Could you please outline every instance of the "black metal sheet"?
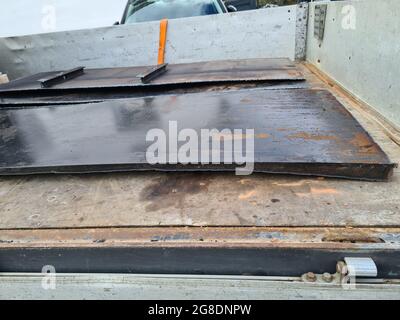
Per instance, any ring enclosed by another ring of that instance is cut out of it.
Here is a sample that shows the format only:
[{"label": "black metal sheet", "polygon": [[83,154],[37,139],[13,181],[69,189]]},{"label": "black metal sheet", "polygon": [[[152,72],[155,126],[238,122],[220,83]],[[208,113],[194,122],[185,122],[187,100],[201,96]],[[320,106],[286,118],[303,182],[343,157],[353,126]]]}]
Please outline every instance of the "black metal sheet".
[{"label": "black metal sheet", "polygon": [[308,88],[309,84],[305,81],[292,81],[252,81],[224,84],[226,83],[208,84],[195,84],[168,86],[169,87],[159,86],[122,88],[102,88],[86,90],[84,89],[77,89],[65,91],[44,91],[8,92],[0,93],[0,108],[22,107],[46,105],[74,104],[98,102],[113,99],[135,98],[160,95],[183,94],[203,92],[232,91],[247,89],[262,88],[274,90],[284,88],[289,89]]},{"label": "black metal sheet", "polygon": [[[147,163],[145,155],[151,142],[146,142],[146,135],[151,129],[158,128],[168,133],[169,121],[177,120],[178,129],[191,128],[199,133],[201,129],[255,129],[255,171],[374,180],[384,180],[389,177],[394,166],[380,148],[350,114],[328,91],[304,89],[274,90],[255,89],[231,92],[199,93],[116,100],[87,104],[5,109],[0,110],[0,174],[74,173],[140,170],[197,171],[207,170],[230,171],[237,167],[227,163],[203,165],[194,164],[186,165],[169,163],[154,166]],[[204,151],[199,147],[200,153]]]},{"label": "black metal sheet", "polygon": [[165,86],[172,85],[229,82],[262,81],[304,80],[303,75],[293,63],[288,59],[248,59],[244,60],[229,60],[205,62],[182,64],[169,64],[166,72],[149,83],[143,83],[138,76],[144,74],[149,70],[150,66],[136,67],[113,68],[97,69],[85,69],[85,73],[78,77],[62,83],[56,84],[50,88],[42,88],[39,80],[45,78],[50,78],[58,75],[61,71],[39,73],[35,75],[19,79],[6,84],[0,85],[0,98],[2,93],[33,91],[45,91],[81,89],[133,87]]}]

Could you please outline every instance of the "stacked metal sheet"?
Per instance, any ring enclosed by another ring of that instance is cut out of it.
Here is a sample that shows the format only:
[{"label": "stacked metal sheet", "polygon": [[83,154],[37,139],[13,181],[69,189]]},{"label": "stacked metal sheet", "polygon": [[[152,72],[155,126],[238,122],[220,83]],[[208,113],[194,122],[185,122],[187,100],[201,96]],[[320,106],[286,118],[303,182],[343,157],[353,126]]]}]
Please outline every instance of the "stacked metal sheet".
[{"label": "stacked metal sheet", "polygon": [[[394,166],[382,150],[346,109],[328,91],[308,89],[304,82],[300,86],[292,87],[290,83],[304,80],[302,74],[291,62],[284,59],[258,59],[164,66],[162,70],[148,67],[86,70],[82,68],[36,75],[0,86],[0,97],[3,101],[0,110],[0,175],[51,173],[76,173],[146,170],[185,171],[232,171],[251,163],[251,172],[258,172],[321,176],[384,181],[389,178]],[[194,137],[202,138],[204,130],[212,133],[207,144],[200,141],[191,145],[191,151],[198,156],[182,162],[179,158],[180,150],[188,141],[175,138],[188,128]],[[166,132],[165,161],[153,162],[148,159],[148,151],[154,143],[148,136],[152,130]],[[253,145],[249,157],[235,162],[235,152],[243,154],[249,143]],[[233,90],[228,90],[222,86],[229,83],[239,85]],[[197,88],[196,93],[179,92],[189,88]],[[58,97],[58,104],[51,105],[53,97]],[[233,155],[227,156],[227,143]],[[96,100],[90,95],[96,90]],[[217,153],[218,162],[211,158]],[[258,85],[249,89],[249,83]],[[241,146],[242,150],[236,150],[234,146]],[[205,153],[209,158],[201,158]],[[146,77],[151,80],[144,83]],[[59,102],[68,99],[68,103]]]}]

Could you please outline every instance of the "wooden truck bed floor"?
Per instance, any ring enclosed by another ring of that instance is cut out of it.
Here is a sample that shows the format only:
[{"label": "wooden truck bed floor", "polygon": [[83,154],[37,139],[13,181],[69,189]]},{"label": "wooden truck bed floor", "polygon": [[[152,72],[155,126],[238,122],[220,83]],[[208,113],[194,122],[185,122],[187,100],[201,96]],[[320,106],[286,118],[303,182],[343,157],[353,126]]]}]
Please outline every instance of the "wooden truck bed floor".
[{"label": "wooden truck bed floor", "polygon": [[[309,246],[331,246],[335,248],[364,245],[381,246],[387,245],[398,246],[400,221],[400,172],[397,167],[390,182],[367,182],[336,179],[257,174],[245,177],[236,176],[231,173],[134,173],[0,177],[0,246],[4,248],[27,246],[103,246],[137,244],[156,246],[161,244],[190,242],[194,245],[227,245],[236,243],[247,244],[266,242],[279,246],[282,242],[294,246],[302,246],[305,242]],[[309,66],[299,65],[312,88],[328,88],[358,120],[395,163],[400,163],[400,146],[393,142],[379,125],[363,111],[363,106],[334,85],[330,85],[315,74]]]}]

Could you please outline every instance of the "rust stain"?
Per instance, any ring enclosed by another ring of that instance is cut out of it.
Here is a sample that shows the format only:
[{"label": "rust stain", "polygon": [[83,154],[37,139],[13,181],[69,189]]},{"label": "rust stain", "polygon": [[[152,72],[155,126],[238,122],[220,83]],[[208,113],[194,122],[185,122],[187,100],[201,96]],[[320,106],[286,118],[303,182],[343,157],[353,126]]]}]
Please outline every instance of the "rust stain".
[{"label": "rust stain", "polygon": [[316,141],[327,140],[337,140],[337,137],[329,135],[311,134],[310,134],[306,132],[298,132],[298,133],[286,136],[290,139],[295,139],[312,140]]},{"label": "rust stain", "polygon": [[324,237],[321,238],[322,242],[345,243],[384,243],[384,241],[379,237],[375,235],[371,235],[369,232],[365,232],[361,230],[349,230],[351,231],[343,230],[338,231],[340,232],[336,232],[330,229]]},{"label": "rust stain", "polygon": [[334,95],[346,99],[346,104],[343,104],[346,108],[339,110],[347,115],[351,115],[351,113],[348,109],[354,108],[359,112],[365,117],[376,122],[384,130],[385,134],[397,144],[400,145],[399,137],[395,132],[393,134],[392,125],[386,121],[382,121],[378,114],[367,105],[355,97],[354,95],[316,67],[309,63],[305,63],[304,66],[315,76],[320,80],[326,84],[328,84],[332,87],[330,89]]},{"label": "rust stain", "polygon": [[258,139],[265,139],[269,137],[269,135],[265,133],[260,133],[262,134],[257,134],[254,136]]},{"label": "rust stain", "polygon": [[302,73],[300,71],[294,70],[287,70],[287,74],[294,77],[304,77]]},{"label": "rust stain", "polygon": [[340,192],[336,189],[332,188],[317,188],[311,187],[310,191],[312,195],[313,194],[317,194],[318,195],[323,194],[334,195],[339,193]]},{"label": "rust stain", "polygon": [[250,191],[249,191],[245,193],[240,194],[238,197],[239,200],[246,200],[256,195],[257,193],[257,191],[256,190],[252,190]]},{"label": "rust stain", "polygon": [[276,130],[281,132],[292,131],[296,129],[288,128],[277,128]]},{"label": "rust stain", "polygon": [[257,248],[261,245],[271,247],[314,248],[321,247],[325,249],[331,248],[335,249],[342,248],[359,248],[357,244],[364,246],[369,243],[385,243],[381,234],[399,234],[399,228],[338,228],[266,227],[244,226],[252,222],[245,220],[236,213],[234,214],[242,225],[239,227],[210,227],[206,228],[198,227],[187,228],[183,227],[111,228],[102,228],[35,230],[3,230],[0,241],[0,248],[22,248],[33,247],[62,248],[73,247],[77,248],[92,247],[137,246],[143,247],[145,245],[152,247],[170,245],[177,248],[186,246],[195,247],[203,245],[209,247],[210,245],[228,248],[241,246]]},{"label": "rust stain", "polygon": [[239,181],[241,185],[247,185],[252,183],[252,180],[250,179],[240,179]]},{"label": "rust stain", "polygon": [[283,183],[273,182],[272,184],[282,187],[300,187],[304,185],[304,184],[308,184],[309,181],[307,180],[300,180],[302,181],[287,183]]},{"label": "rust stain", "polygon": [[212,137],[213,139],[218,140],[222,140],[226,141],[233,140],[243,140],[255,138],[256,139],[266,139],[270,137],[270,135],[265,133],[255,134],[256,135],[248,134],[233,134],[235,133],[229,134],[219,133],[217,134],[213,134]]},{"label": "rust stain", "polygon": [[378,150],[377,146],[374,143],[366,134],[362,133],[358,133],[354,135],[354,137],[350,142],[350,143],[358,148],[359,148],[359,152],[365,154],[374,154],[380,151]]},{"label": "rust stain", "polygon": [[331,188],[319,188],[311,187],[309,192],[295,192],[295,195],[299,197],[308,197],[316,195],[336,195],[340,193],[337,189]]}]

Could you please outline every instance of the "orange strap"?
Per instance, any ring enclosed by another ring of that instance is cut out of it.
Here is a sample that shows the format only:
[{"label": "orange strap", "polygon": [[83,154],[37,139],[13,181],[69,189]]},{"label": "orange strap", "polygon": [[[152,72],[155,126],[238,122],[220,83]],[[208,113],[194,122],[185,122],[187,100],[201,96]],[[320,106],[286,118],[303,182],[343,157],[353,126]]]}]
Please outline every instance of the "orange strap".
[{"label": "orange strap", "polygon": [[164,19],[160,21],[160,32],[159,43],[158,60],[158,64],[164,64],[165,60],[165,48],[166,44],[167,32],[168,20],[166,19]]}]

